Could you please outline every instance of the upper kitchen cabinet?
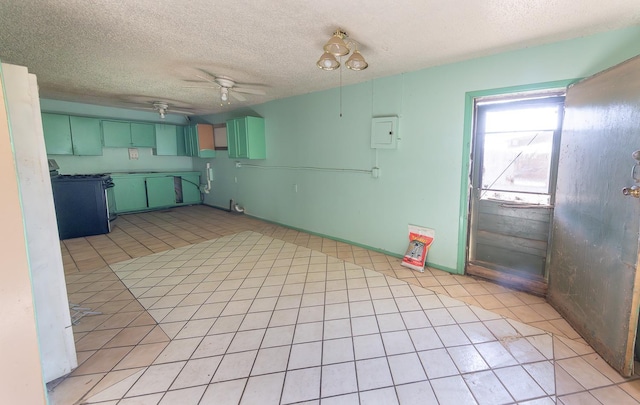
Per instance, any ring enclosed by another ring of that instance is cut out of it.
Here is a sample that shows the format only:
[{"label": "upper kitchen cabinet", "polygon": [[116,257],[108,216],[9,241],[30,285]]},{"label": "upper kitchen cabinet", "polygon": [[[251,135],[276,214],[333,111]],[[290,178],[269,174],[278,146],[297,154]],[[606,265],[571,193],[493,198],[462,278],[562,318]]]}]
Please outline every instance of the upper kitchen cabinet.
[{"label": "upper kitchen cabinet", "polygon": [[140,123],[135,123],[131,122],[131,141],[133,147],[143,147],[152,148],[156,147],[155,128],[154,124]]},{"label": "upper kitchen cabinet", "polygon": [[102,155],[102,144],[100,126],[100,121],[94,118],[80,117],[58,114],[42,113],[42,121],[47,154],[54,155],[84,155],[93,156]]},{"label": "upper kitchen cabinet", "polygon": [[229,158],[260,159],[266,159],[266,154],[265,129],[264,119],[259,117],[254,117],[247,116],[226,121]]},{"label": "upper kitchen cabinet", "polygon": [[214,134],[212,125],[208,124],[195,124],[186,128],[185,133],[185,152],[187,156],[192,156],[204,158],[214,158],[215,156]]},{"label": "upper kitchen cabinet", "polygon": [[91,156],[102,155],[102,140],[100,128],[100,120],[94,118],[71,116],[69,117],[72,137],[73,151],[75,155],[82,155]]},{"label": "upper kitchen cabinet", "polygon": [[72,155],[73,153],[69,116],[65,115],[42,113],[42,122],[47,154]]},{"label": "upper kitchen cabinet", "polygon": [[184,132],[183,127],[170,124],[155,124],[155,143],[154,154],[160,156],[185,156],[186,154],[184,146],[185,145],[184,138]]},{"label": "upper kitchen cabinet", "polygon": [[145,147],[152,148],[156,146],[155,141],[155,129],[153,124],[125,122],[123,121],[114,121],[102,120],[102,132],[105,147],[119,147],[123,148],[136,147]]}]

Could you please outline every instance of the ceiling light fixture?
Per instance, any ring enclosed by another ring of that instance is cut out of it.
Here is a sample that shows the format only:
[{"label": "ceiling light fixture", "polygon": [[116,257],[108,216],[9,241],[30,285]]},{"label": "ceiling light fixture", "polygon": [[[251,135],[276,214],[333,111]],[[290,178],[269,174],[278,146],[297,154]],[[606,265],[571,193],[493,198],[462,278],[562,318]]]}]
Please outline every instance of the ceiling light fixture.
[{"label": "ceiling light fixture", "polygon": [[227,102],[229,97],[229,88],[227,87],[222,86],[220,89],[221,96],[221,100],[224,102]]},{"label": "ceiling light fixture", "polygon": [[345,31],[338,29],[327,42],[323,47],[324,52],[319,59],[316,64],[321,69],[330,71],[338,69],[340,67],[340,63],[335,57],[347,56],[353,49],[353,52],[345,64],[347,68],[357,71],[366,69],[368,65],[361,53],[357,49],[357,44],[354,40],[350,39]]},{"label": "ceiling light fixture", "polygon": [[153,105],[154,109],[158,112],[161,119],[165,119],[165,115],[167,111],[168,107],[168,104],[161,102],[158,101],[153,103]]}]

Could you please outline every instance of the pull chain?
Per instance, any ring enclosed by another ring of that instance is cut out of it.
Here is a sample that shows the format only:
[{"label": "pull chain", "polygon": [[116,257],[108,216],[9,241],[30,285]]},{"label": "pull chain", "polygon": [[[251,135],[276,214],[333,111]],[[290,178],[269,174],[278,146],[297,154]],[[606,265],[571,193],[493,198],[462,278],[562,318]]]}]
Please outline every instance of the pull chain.
[{"label": "pull chain", "polygon": [[342,117],[342,58],[340,55],[340,66],[339,70],[340,82],[339,97],[340,95],[340,109],[339,116]]}]

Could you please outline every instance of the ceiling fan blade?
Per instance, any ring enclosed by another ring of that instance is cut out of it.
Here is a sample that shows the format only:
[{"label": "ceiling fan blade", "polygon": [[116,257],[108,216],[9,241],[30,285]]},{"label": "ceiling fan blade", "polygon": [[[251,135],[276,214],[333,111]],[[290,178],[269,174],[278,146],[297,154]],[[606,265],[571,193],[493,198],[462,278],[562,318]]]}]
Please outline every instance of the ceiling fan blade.
[{"label": "ceiling fan blade", "polygon": [[209,89],[216,89],[219,87],[207,86],[182,86],[182,88],[192,88]]},{"label": "ceiling fan blade", "polygon": [[201,75],[196,75],[198,74],[194,75],[198,78],[210,83],[215,84],[217,86],[219,86],[219,84],[212,79]]},{"label": "ceiling fan blade", "polygon": [[236,91],[236,89],[234,89],[230,91],[230,95],[236,99],[237,100],[241,102],[246,101],[246,98],[240,94],[239,95]]},{"label": "ceiling fan blade", "polygon": [[257,95],[266,95],[266,92],[262,90],[256,89],[237,87],[233,87],[233,90],[240,93],[250,94]]},{"label": "ceiling fan blade", "polygon": [[195,114],[195,112],[186,110],[176,110],[170,109],[165,113],[170,114],[176,114],[191,115]]}]

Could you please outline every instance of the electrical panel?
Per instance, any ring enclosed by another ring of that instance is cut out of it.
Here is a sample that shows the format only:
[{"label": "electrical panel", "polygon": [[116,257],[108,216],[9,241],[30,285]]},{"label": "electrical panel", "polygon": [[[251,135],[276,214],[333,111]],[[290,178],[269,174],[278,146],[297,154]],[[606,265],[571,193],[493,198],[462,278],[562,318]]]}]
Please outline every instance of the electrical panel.
[{"label": "electrical panel", "polygon": [[388,116],[386,117],[376,117],[372,119],[371,142],[371,148],[376,149],[396,149],[398,137],[398,116]]}]

